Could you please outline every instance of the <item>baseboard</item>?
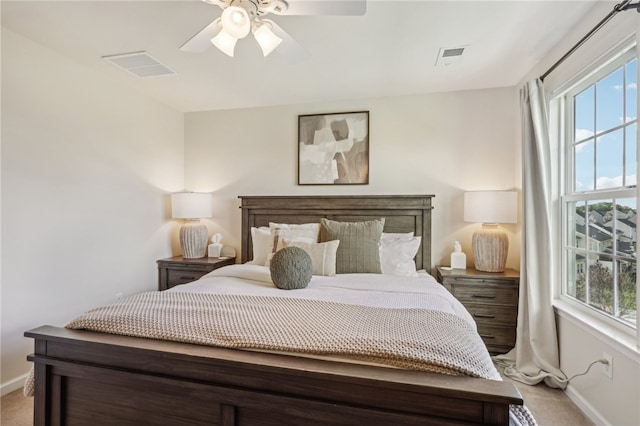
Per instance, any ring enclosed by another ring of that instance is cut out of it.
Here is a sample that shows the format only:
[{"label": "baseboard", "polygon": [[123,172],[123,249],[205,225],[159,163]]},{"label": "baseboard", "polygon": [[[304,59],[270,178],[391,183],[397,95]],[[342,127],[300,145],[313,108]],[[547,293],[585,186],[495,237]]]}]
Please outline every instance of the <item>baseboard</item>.
[{"label": "baseboard", "polygon": [[0,395],[3,396],[14,391],[19,389],[23,387],[26,379],[28,375],[28,373],[14,379],[4,383],[0,384]]},{"label": "baseboard", "polygon": [[565,390],[565,392],[568,397],[589,419],[599,426],[611,426],[611,424],[604,419],[596,409],[588,402],[583,398],[581,394],[577,391],[569,384]]}]

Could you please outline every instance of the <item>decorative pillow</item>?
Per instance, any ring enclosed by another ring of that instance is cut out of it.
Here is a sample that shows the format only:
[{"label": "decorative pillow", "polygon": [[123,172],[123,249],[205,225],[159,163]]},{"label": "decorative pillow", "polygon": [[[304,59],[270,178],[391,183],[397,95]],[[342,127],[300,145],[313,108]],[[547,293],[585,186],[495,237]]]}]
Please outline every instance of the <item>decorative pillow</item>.
[{"label": "decorative pillow", "polygon": [[279,242],[280,241],[285,239],[291,241],[301,241],[311,243],[318,242],[320,226],[320,223],[294,224],[288,224],[272,223],[272,221],[269,225],[271,239],[269,253],[265,265],[268,266],[272,255],[277,251]]},{"label": "decorative pillow", "polygon": [[382,218],[377,220],[360,222],[339,222],[326,219],[321,219],[320,238],[321,242],[336,240],[340,241],[336,257],[336,273],[381,273],[379,249],[379,245],[385,220]]},{"label": "decorative pillow", "polygon": [[279,244],[278,250],[288,247],[297,247],[302,249],[310,255],[313,267],[313,275],[332,276],[336,274],[336,252],[341,241],[337,240],[320,243],[310,243],[299,241],[294,241],[282,240]]},{"label": "decorative pillow", "polygon": [[272,281],[278,288],[288,290],[305,288],[311,280],[313,267],[311,258],[307,252],[300,248],[296,247],[286,247],[274,253],[270,263],[270,273]]},{"label": "decorative pillow", "polygon": [[414,259],[420,246],[421,241],[421,237],[402,237],[400,238],[381,238],[379,251],[382,274],[409,276],[417,276],[416,265]]},{"label": "decorative pillow", "polygon": [[271,254],[271,235],[269,227],[259,227],[261,228],[251,227],[252,248],[253,254],[252,259],[249,263],[264,266],[268,259],[269,254]]}]

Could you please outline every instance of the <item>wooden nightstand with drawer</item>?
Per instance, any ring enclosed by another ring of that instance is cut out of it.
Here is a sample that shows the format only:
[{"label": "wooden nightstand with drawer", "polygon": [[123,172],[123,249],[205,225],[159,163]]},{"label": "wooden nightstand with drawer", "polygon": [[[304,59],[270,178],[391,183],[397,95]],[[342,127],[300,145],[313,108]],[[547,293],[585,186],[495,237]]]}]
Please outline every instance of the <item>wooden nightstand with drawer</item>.
[{"label": "wooden nightstand with drawer", "polygon": [[437,270],[437,280],[441,283],[463,304],[473,317],[477,324],[478,331],[489,351],[493,354],[508,352],[515,344],[518,306],[519,282],[519,272],[512,269],[506,269],[501,273],[480,272],[472,268],[447,270],[438,265]]},{"label": "wooden nightstand with drawer", "polygon": [[235,257],[223,258],[207,258],[209,257],[190,259],[186,259],[180,256],[170,258],[157,260],[159,276],[158,286],[160,291],[168,289],[177,285],[186,283],[197,280],[207,273],[224,266],[235,264]]}]

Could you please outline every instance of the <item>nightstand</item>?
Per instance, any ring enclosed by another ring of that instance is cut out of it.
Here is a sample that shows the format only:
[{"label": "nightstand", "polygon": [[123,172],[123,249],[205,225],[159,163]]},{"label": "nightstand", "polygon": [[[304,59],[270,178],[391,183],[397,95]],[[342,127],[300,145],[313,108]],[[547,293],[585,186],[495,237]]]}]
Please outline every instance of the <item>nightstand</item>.
[{"label": "nightstand", "polygon": [[438,265],[437,270],[437,280],[445,286],[465,307],[473,317],[477,324],[477,330],[491,354],[504,353],[508,351],[515,345],[518,304],[519,282],[519,272],[512,269],[506,269],[501,273],[482,272],[471,268],[446,270]]},{"label": "nightstand", "polygon": [[224,266],[235,264],[235,257],[223,258],[207,258],[209,257],[190,259],[186,259],[180,256],[170,258],[157,260],[159,276],[158,287],[160,291],[168,289],[177,285],[197,280],[207,273]]}]

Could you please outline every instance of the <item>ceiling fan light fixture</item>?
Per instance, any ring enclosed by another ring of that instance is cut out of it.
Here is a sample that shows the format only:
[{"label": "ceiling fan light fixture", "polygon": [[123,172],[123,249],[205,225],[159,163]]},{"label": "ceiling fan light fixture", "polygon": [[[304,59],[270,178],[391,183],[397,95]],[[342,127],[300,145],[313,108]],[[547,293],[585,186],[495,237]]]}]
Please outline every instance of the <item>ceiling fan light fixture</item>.
[{"label": "ceiling fan light fixture", "polygon": [[238,38],[231,34],[224,28],[211,40],[211,44],[212,43],[220,50],[224,53],[231,57],[235,56],[234,55],[234,51]]},{"label": "ceiling fan light fixture", "polygon": [[[182,45],[179,49],[184,52],[200,53],[210,48],[210,41],[229,56],[233,56],[236,43],[239,39],[246,37],[249,32],[253,32],[257,43],[260,45],[262,52],[265,57],[276,49],[284,57],[291,63],[297,63],[309,58],[310,54],[289,34],[275,22],[263,18],[269,14],[284,15],[331,16],[360,16],[365,14],[367,0],[298,0],[294,1],[288,0],[201,0],[208,4],[219,7],[222,11],[221,17],[210,23]],[[220,34],[222,28],[225,32]]]},{"label": "ceiling fan light fixture", "polygon": [[281,44],[283,40],[272,32],[271,28],[267,24],[262,24],[255,29],[253,33],[256,40],[262,50],[264,57],[268,56],[276,48]]},{"label": "ceiling fan light fixture", "polygon": [[238,39],[246,37],[251,29],[251,21],[246,10],[240,7],[234,6],[228,6],[223,12],[221,16],[221,24],[224,30],[225,30],[231,35]]}]

